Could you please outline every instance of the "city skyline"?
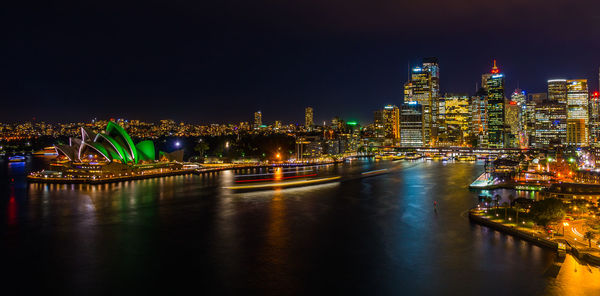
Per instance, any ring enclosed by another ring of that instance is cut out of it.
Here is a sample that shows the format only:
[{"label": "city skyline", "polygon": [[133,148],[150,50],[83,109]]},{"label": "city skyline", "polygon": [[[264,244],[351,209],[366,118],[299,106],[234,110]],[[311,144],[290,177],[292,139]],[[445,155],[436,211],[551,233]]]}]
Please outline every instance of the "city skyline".
[{"label": "city skyline", "polygon": [[[102,4],[46,5],[20,7],[21,3],[11,3],[7,8],[8,35],[2,53],[6,56],[1,97],[7,101],[29,104],[28,112],[3,111],[0,115],[8,120],[40,119],[52,122],[70,115],[76,120],[91,118],[123,117],[150,120],[174,118],[197,123],[246,121],[248,112],[261,110],[266,114],[281,114],[280,118],[301,122],[305,114],[295,111],[314,105],[316,122],[340,115],[364,121],[371,117],[369,111],[387,104],[400,104],[403,84],[407,81],[408,67],[418,65],[422,57],[437,56],[440,62],[440,86],[442,93],[473,93],[480,74],[487,71],[491,60],[496,59],[506,75],[506,94],[519,87],[532,93],[545,91],[546,80],[557,78],[587,78],[590,90],[597,89],[598,60],[594,55],[599,47],[596,11],[599,3],[591,2],[572,5],[566,1],[529,1],[525,3],[468,3],[464,1],[424,1],[418,4],[381,3],[366,10],[361,3],[321,3],[299,4],[299,10],[290,4],[273,5],[267,2],[198,4],[182,2],[166,5],[129,3],[113,5],[109,1]],[[425,24],[414,26],[424,13],[430,16]],[[123,108],[114,108],[115,102]]]}]

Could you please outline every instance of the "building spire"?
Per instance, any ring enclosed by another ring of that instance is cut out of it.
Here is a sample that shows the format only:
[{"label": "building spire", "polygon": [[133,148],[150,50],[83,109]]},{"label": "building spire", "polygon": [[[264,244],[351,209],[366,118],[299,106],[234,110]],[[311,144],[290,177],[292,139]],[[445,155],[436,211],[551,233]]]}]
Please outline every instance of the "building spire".
[{"label": "building spire", "polygon": [[499,73],[499,70],[496,64],[496,60],[494,58],[493,63],[493,67],[491,71],[492,74],[496,74]]}]

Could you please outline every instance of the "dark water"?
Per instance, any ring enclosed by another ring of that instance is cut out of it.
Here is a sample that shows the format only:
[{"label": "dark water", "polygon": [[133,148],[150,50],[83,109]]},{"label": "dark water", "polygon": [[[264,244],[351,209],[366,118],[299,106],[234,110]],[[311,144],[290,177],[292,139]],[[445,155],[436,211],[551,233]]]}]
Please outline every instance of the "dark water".
[{"label": "dark water", "polygon": [[[236,194],[221,188],[232,183],[235,174],[260,172],[225,172],[203,176],[183,176],[126,182],[108,185],[49,185],[27,184],[24,178],[26,171],[41,164],[29,161],[26,165],[0,163],[0,265],[4,271],[1,281],[5,292],[83,294],[128,294],[157,293],[306,295],[310,294],[457,295],[598,295],[600,288],[599,271],[568,258],[558,274],[551,272],[555,255],[549,251],[469,222],[465,212],[476,203],[478,193],[467,190],[468,184],[480,174],[483,168],[481,164],[425,162],[356,162],[352,164],[314,168],[320,175],[336,174],[351,175],[364,171],[389,167],[398,169],[389,174],[345,182],[282,190]],[[433,201],[439,204],[438,212],[434,212]]]}]

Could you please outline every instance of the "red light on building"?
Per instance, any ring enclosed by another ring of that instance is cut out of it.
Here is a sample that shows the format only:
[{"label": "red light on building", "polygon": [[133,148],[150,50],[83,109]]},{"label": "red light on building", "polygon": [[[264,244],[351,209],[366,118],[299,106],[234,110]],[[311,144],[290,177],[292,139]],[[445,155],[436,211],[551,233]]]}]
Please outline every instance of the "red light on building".
[{"label": "red light on building", "polygon": [[509,104],[511,105],[515,105],[518,104],[514,101],[510,101]]},{"label": "red light on building", "polygon": [[497,66],[496,65],[496,60],[493,60],[493,67],[491,71],[492,74],[498,74],[499,72],[499,70]]},{"label": "red light on building", "polygon": [[595,97],[599,97],[599,93],[600,92],[596,91],[594,92],[593,92],[592,96]]}]

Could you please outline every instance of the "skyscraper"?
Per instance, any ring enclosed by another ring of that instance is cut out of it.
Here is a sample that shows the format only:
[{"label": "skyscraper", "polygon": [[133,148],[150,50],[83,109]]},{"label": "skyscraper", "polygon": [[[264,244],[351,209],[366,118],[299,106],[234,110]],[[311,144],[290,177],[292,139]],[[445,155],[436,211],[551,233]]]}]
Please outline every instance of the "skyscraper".
[{"label": "skyscraper", "polygon": [[533,130],[535,139],[533,140],[535,148],[549,148],[566,143],[566,114],[564,111],[564,104],[558,103],[555,101],[546,100],[541,103],[535,104],[534,111],[535,121]]},{"label": "skyscraper", "polygon": [[399,107],[391,105],[386,105],[382,111],[383,127],[385,138],[395,140],[400,138],[400,118]]},{"label": "skyscraper", "polygon": [[470,102],[471,120],[471,130],[470,134],[473,140],[469,143],[473,146],[487,147],[487,116],[486,112],[487,104],[487,92],[484,88],[480,88],[475,95],[471,98]]},{"label": "skyscraper", "polygon": [[439,134],[439,143],[450,146],[463,146],[467,144],[467,139],[469,134],[471,114],[469,108],[469,97],[465,95],[446,95],[444,99],[444,109],[442,114],[441,107],[439,113],[444,115],[443,117],[443,121],[440,121],[440,131],[443,126],[444,133]]},{"label": "skyscraper", "polygon": [[588,96],[589,98],[587,83],[587,79],[578,79],[574,80],[567,80],[567,144],[573,146],[589,145],[589,130],[588,126],[589,122],[588,103],[589,105]]},{"label": "skyscraper", "polygon": [[566,104],[567,102],[567,79],[552,79],[548,81],[548,100],[555,103]]},{"label": "skyscraper", "polygon": [[255,129],[259,129],[262,125],[262,115],[261,111],[258,111],[254,113],[254,127]]},{"label": "skyscraper", "polygon": [[305,126],[307,130],[313,129],[312,128],[314,124],[313,117],[313,108],[311,107],[306,107],[305,112]]},{"label": "skyscraper", "polygon": [[505,139],[504,138],[504,120],[505,116],[504,95],[504,75],[499,70],[496,65],[496,61],[494,60],[493,69],[492,67],[491,74],[492,74],[486,82],[487,91],[488,91],[486,110],[488,120],[487,141],[488,148],[504,148]]},{"label": "skyscraper", "polygon": [[424,143],[423,142],[423,129],[422,106],[414,102],[402,104],[400,124],[401,142],[401,146],[406,147],[422,147]]},{"label": "skyscraper", "polygon": [[405,103],[410,103],[415,102],[422,106],[423,130],[423,135],[426,146],[435,146],[437,141],[438,133],[438,103],[440,90],[439,87],[439,71],[438,58],[424,58],[421,67],[415,67],[411,70],[410,81],[405,84]]}]

